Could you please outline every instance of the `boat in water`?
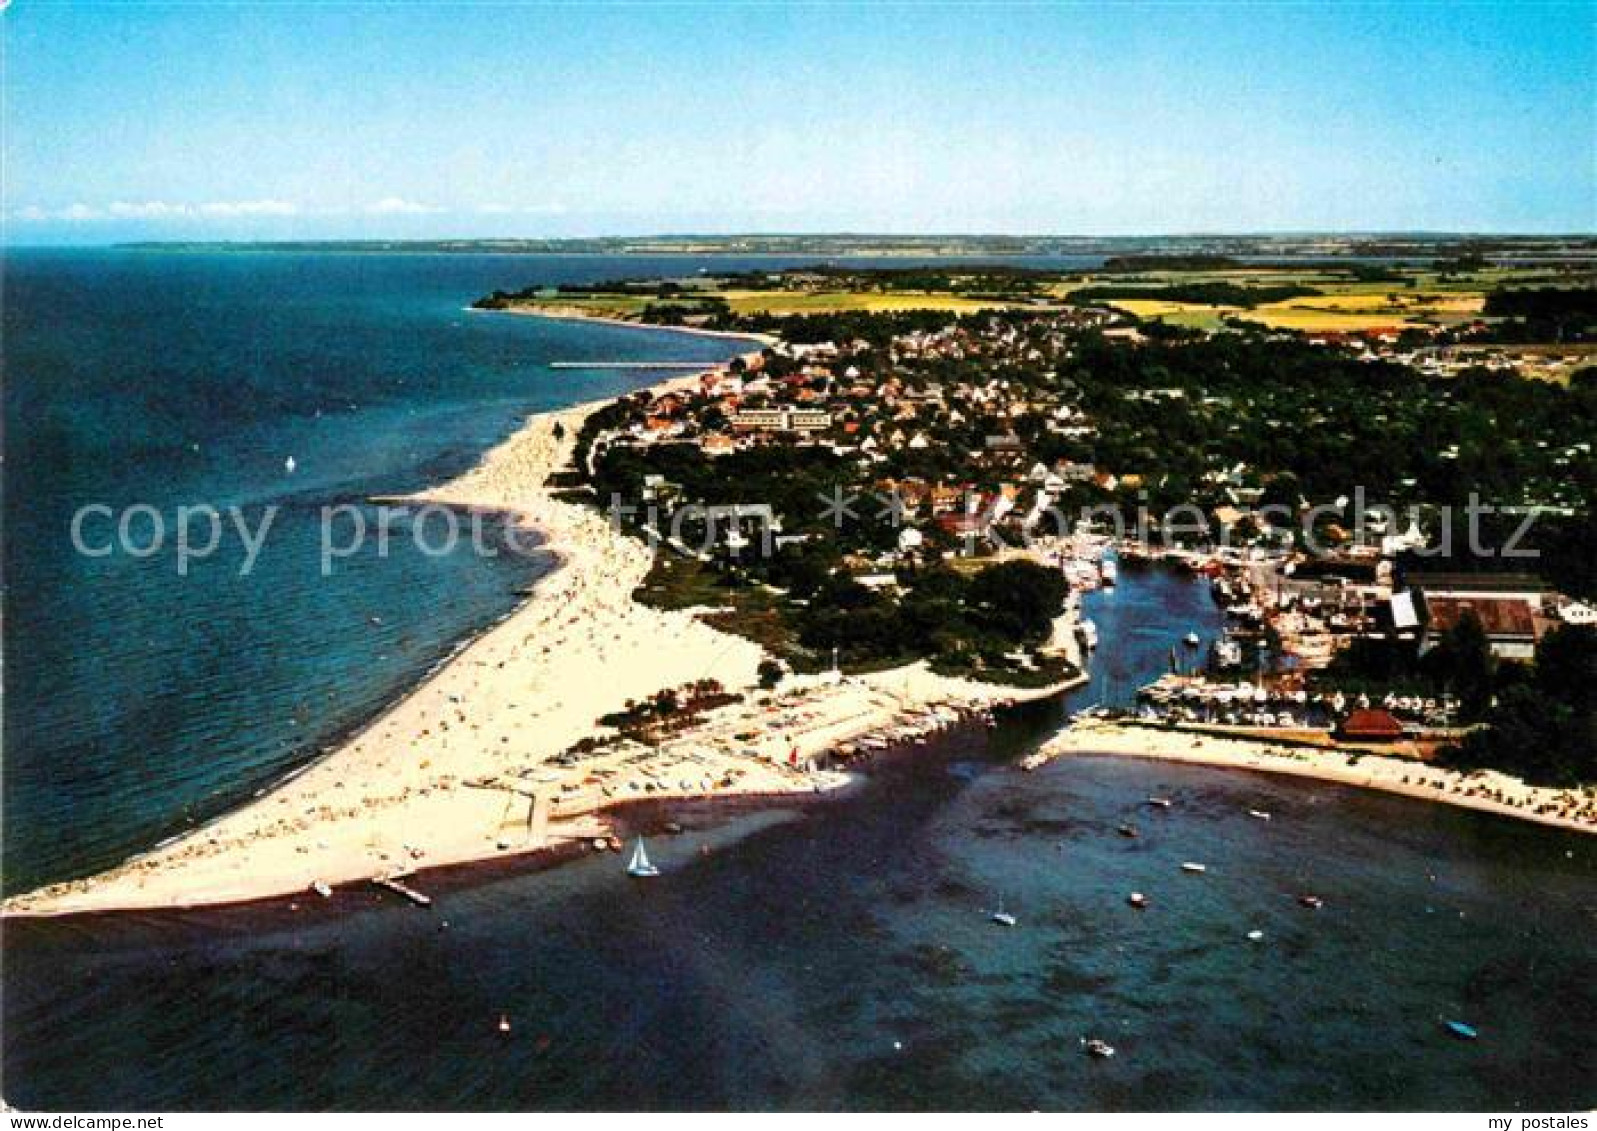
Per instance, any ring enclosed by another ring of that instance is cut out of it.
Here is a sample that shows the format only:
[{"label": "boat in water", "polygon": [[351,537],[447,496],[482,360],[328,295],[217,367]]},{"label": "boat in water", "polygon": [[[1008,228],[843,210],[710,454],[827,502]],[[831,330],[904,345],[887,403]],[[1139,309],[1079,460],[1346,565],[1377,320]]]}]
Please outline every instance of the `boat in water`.
[{"label": "boat in water", "polygon": [[1113,587],[1117,584],[1118,574],[1117,565],[1113,560],[1105,559],[1099,564],[1099,571],[1102,584],[1106,587]]},{"label": "boat in water", "polygon": [[1184,644],[1188,647],[1195,648],[1199,646],[1202,641],[1196,632],[1188,632],[1183,639]]},{"label": "boat in water", "polygon": [[1181,864],[1181,870],[1185,872],[1197,874],[1206,873],[1206,865],[1201,863],[1188,861]]},{"label": "boat in water", "polygon": [[1085,646],[1089,651],[1097,647],[1099,639],[1095,623],[1091,620],[1083,618],[1078,625],[1078,631]]},{"label": "boat in water", "polygon": [[653,878],[660,875],[659,869],[654,866],[647,855],[643,839],[639,837],[627,868],[627,875],[636,878]]},{"label": "boat in water", "polygon": [[1237,640],[1224,639],[1215,642],[1213,650],[1215,666],[1222,668],[1235,668],[1240,666],[1242,662],[1242,650],[1241,645]]},{"label": "boat in water", "polygon": [[1478,1039],[1479,1033],[1476,1028],[1464,1022],[1457,1020],[1445,1020],[1444,1025],[1447,1030],[1459,1039],[1472,1041]]},{"label": "boat in water", "polygon": [[1004,908],[1003,900],[1000,898],[997,909],[989,913],[989,920],[995,924],[1007,927],[1013,927],[1017,925],[1018,919],[1011,913],[1007,912]]},{"label": "boat in water", "polygon": [[1102,1059],[1112,1058],[1116,1052],[1114,1047],[1101,1039],[1093,1039],[1084,1041],[1084,1048],[1088,1055]]},{"label": "boat in water", "polygon": [[1272,819],[1271,814],[1267,811],[1255,809],[1249,809],[1247,814],[1251,817],[1259,820],[1268,821]]},{"label": "boat in water", "polygon": [[1172,802],[1170,798],[1161,796],[1149,796],[1146,803],[1151,806],[1163,809],[1168,809],[1172,807]]},{"label": "boat in water", "polygon": [[1137,892],[1133,892],[1128,895],[1127,901],[1130,906],[1136,909],[1141,910],[1147,908],[1147,898],[1143,893]]},{"label": "boat in water", "polygon": [[311,888],[314,892],[323,898],[330,898],[332,894],[332,887],[323,880],[318,879],[312,882]]},{"label": "boat in water", "polygon": [[1299,904],[1307,908],[1317,910],[1323,907],[1323,898],[1310,894],[1305,894],[1298,897]]}]

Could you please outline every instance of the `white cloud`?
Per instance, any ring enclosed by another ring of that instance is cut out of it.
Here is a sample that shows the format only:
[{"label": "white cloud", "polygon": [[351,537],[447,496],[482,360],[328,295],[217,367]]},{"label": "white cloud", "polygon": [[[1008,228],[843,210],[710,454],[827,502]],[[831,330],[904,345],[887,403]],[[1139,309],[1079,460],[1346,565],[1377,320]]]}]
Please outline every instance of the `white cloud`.
[{"label": "white cloud", "polygon": [[105,211],[114,219],[168,219],[188,215],[190,211],[188,206],[157,201],[137,202],[119,202],[112,202]]},{"label": "white cloud", "polygon": [[8,219],[24,222],[91,222],[113,220],[223,219],[258,216],[281,216],[298,214],[297,206],[289,202],[265,199],[249,201],[215,201],[196,205],[156,201],[133,202],[116,201],[100,207],[77,203],[53,210],[36,205],[26,206],[8,213]]},{"label": "white cloud", "polygon": [[399,197],[386,197],[369,204],[366,208],[367,213],[382,215],[411,214],[428,214],[444,211],[434,206],[407,200]]},{"label": "white cloud", "polygon": [[563,204],[551,202],[551,203],[527,205],[512,205],[497,203],[487,203],[477,206],[477,213],[485,215],[555,215],[565,213],[566,209]]},{"label": "white cloud", "polygon": [[220,217],[259,216],[279,216],[294,215],[298,213],[298,207],[290,202],[265,199],[263,200],[228,202],[208,202],[198,206],[198,211],[201,215]]}]

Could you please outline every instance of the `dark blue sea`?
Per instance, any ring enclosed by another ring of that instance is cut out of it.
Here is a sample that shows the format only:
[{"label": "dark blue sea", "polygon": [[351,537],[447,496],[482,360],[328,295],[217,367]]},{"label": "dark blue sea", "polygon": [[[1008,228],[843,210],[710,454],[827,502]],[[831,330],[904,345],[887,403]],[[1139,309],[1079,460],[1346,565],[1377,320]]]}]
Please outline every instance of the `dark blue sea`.
[{"label": "dark blue sea", "polygon": [[[1218,628],[1204,584],[1157,570],[1125,570],[1119,588],[1087,599],[1104,641],[1087,689],[879,761],[843,795],[799,803],[635,808],[622,818],[650,838],[664,875],[648,886],[626,880],[614,855],[429,873],[430,911],[367,890],[232,909],[4,923],[2,1093],[20,1108],[822,1108],[1354,1108],[1552,1110],[1596,1102],[1597,871],[1588,837],[1307,781],[1113,759],[1073,759],[1024,775],[1012,763],[1078,706],[1120,700],[1163,669],[1182,634]],[[551,360],[724,358],[737,344],[650,331],[464,313],[486,289],[660,272],[639,259],[10,251],[5,257],[5,888],[12,891],[101,868],[246,798],[332,743],[510,606],[544,568],[538,560],[422,555],[403,541],[319,575],[317,508],[422,486],[468,466],[530,411],[617,392],[658,373],[548,369]],[[92,503],[283,508],[248,578],[236,539],[179,578],[172,553],[85,559],[70,547],[71,514]],[[1472,1044],[1447,1035],[1444,1019],[1465,1019],[1482,1033]],[[983,914],[1001,899],[1020,925],[998,929]],[[1110,1062],[1082,1055],[1087,1036],[1118,1047]],[[1149,911],[1126,907],[1129,890],[1149,893]],[[1319,912],[1297,905],[1304,890],[1325,897]],[[1169,811],[1142,805],[1150,792],[1172,797]]]}]

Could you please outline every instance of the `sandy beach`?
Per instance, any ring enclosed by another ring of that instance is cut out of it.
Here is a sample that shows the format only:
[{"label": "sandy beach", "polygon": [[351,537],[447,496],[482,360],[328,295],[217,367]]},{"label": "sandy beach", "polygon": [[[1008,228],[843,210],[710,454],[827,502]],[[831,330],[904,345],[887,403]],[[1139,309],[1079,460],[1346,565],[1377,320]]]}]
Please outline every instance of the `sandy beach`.
[{"label": "sandy beach", "polygon": [[668,326],[620,317],[596,314],[579,306],[541,303],[536,306],[510,306],[500,309],[490,309],[474,306],[465,307],[467,312],[482,314],[503,314],[575,322],[582,322],[658,332],[664,331],[712,338],[759,341],[765,346],[774,345],[779,339],[773,335],[756,331],[737,331],[717,330],[694,326]]},{"label": "sandy beach", "polygon": [[[339,748],[245,806],[105,873],[14,896],[3,905],[7,914],[51,914],[241,902],[432,867],[516,854],[611,832],[605,808],[635,799],[808,792],[840,785],[843,774],[803,768],[817,755],[860,736],[930,729],[954,717],[931,709],[989,705],[1039,694],[939,677],[919,665],[854,679],[790,678],[772,695],[755,687],[761,647],[713,629],[687,612],[650,609],[630,599],[652,564],[650,548],[614,530],[597,511],[558,500],[543,486],[551,473],[567,464],[581,424],[600,402],[536,416],[465,475],[408,500],[501,512],[541,533],[559,564],[513,614],[477,639]],[[596,720],[636,700],[701,679],[713,679],[744,698],[657,747],[627,744],[568,766],[552,760],[582,739],[611,733]],[[654,386],[659,390],[698,380],[694,374]]]},{"label": "sandy beach", "polygon": [[1111,754],[1295,775],[1400,794],[1584,832],[1597,832],[1597,789],[1556,789],[1533,786],[1495,771],[1464,773],[1405,758],[1359,752],[1355,757],[1346,752],[1126,721],[1083,717],[1045,744],[1040,753],[1047,760],[1079,754]]}]

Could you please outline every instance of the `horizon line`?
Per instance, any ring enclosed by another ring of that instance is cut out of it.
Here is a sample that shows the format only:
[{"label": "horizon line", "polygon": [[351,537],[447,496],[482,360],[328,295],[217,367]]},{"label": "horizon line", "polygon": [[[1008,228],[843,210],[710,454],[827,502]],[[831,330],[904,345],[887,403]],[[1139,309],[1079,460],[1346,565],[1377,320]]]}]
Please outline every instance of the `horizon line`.
[{"label": "horizon line", "polygon": [[[1085,243],[1142,240],[1303,239],[1309,238],[1450,240],[1509,239],[1544,241],[1567,240],[1597,240],[1597,229],[1537,232],[1515,229],[1303,229],[1130,231],[1100,234],[1053,232],[935,230],[903,232],[839,229],[831,230],[667,231],[629,234],[610,232],[553,236],[534,235],[344,236],[318,236],[255,238],[241,237],[124,239],[90,243],[71,243],[79,247],[119,248],[185,245],[263,246],[293,244],[434,244],[455,242],[567,244],[600,241],[638,241],[832,239],[889,241],[968,240],[1012,240],[1078,242]],[[27,243],[2,242],[12,248],[70,246],[55,242]]]}]

